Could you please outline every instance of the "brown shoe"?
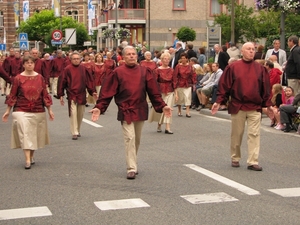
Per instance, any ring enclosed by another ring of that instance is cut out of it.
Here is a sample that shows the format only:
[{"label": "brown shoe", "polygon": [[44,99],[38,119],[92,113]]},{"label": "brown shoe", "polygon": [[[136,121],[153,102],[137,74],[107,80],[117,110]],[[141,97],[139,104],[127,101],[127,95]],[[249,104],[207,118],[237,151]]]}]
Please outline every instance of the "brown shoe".
[{"label": "brown shoe", "polygon": [[77,135],[73,135],[72,138],[72,140],[77,140],[78,139]]},{"label": "brown shoe", "polygon": [[232,161],[231,164],[232,167],[240,167],[240,165],[238,161]]},{"label": "brown shoe", "polygon": [[250,170],[257,171],[262,171],[262,167],[258,165],[252,165],[247,167],[249,171]]},{"label": "brown shoe", "polygon": [[132,171],[133,172],[128,172],[127,175],[127,179],[135,179],[135,177],[136,173]]}]

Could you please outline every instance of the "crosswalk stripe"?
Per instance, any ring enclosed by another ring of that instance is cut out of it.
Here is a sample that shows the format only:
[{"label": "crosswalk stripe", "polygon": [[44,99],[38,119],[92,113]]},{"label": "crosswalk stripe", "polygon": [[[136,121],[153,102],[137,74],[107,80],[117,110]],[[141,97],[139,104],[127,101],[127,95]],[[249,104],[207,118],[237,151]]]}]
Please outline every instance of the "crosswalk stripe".
[{"label": "crosswalk stripe", "polygon": [[185,164],[185,166],[200,173],[209,177],[224,184],[244,193],[248,195],[260,195],[260,192],[246,186],[236,182],[227,178],[217,174],[205,169],[200,167],[193,164]]},{"label": "crosswalk stripe", "polygon": [[226,202],[235,201],[239,201],[239,200],[223,192],[219,192],[217,193],[212,193],[193,195],[188,195],[180,196],[183,198],[193,204],[212,203]]},{"label": "crosswalk stripe", "polygon": [[19,218],[22,218],[38,217],[47,216],[51,216],[52,214],[48,207],[44,206],[43,207],[39,207],[23,208],[16,209],[0,210],[0,220],[21,219]]},{"label": "crosswalk stripe", "polygon": [[104,127],[100,125],[96,123],[95,123],[84,118],[83,117],[83,122],[84,122],[97,128]]},{"label": "crosswalk stripe", "polygon": [[269,191],[274,193],[283,197],[300,197],[300,188],[284,188],[282,189],[268,189]]},{"label": "crosswalk stripe", "polygon": [[150,207],[150,205],[149,205],[141,199],[139,198],[135,198],[137,199],[128,199],[118,200],[106,201],[102,201],[94,202],[94,203],[99,209],[103,211],[108,210],[126,209],[135,208],[146,207]]}]

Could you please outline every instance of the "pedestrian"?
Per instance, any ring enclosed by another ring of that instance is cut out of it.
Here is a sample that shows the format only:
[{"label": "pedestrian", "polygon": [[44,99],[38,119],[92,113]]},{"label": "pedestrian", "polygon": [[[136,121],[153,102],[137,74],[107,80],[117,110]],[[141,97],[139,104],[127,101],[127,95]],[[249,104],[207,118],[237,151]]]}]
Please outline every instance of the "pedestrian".
[{"label": "pedestrian", "polygon": [[64,105],[64,91],[66,90],[68,102],[68,106],[70,121],[70,128],[72,136],[72,140],[76,140],[81,137],[80,130],[86,103],[86,88],[88,93],[96,99],[97,97],[95,86],[94,78],[92,76],[82,64],[80,64],[80,53],[74,52],[71,56],[71,64],[65,68],[63,74],[59,78],[57,92],[57,98],[59,99],[62,106]]},{"label": "pedestrian", "polygon": [[226,104],[230,96],[231,97],[228,108],[228,113],[231,114],[231,167],[240,167],[239,162],[241,158],[241,150],[240,150],[245,126],[245,122],[247,122],[248,148],[248,157],[247,162],[249,170],[262,171],[262,167],[258,165],[258,159],[260,148],[260,129],[262,108],[265,107],[272,106],[269,98],[270,94],[270,80],[267,70],[260,64],[254,60],[255,49],[253,43],[248,42],[243,45],[241,50],[242,56],[242,60],[237,61],[227,66],[224,73],[221,77],[218,85],[217,100],[213,105],[211,111],[214,115],[218,110],[221,104]]},{"label": "pedestrian", "polygon": [[137,53],[135,48],[131,46],[126,46],[123,50],[123,57],[125,61],[125,65],[117,68],[106,77],[101,89],[95,108],[90,111],[92,114],[92,120],[97,121],[100,115],[106,111],[113,97],[118,107],[118,115],[117,120],[121,122],[123,132],[126,155],[127,169],[127,179],[135,179],[136,174],[138,174],[137,165],[137,154],[140,143],[142,129],[144,121],[148,119],[148,104],[146,100],[147,92],[153,106],[157,112],[164,113],[166,117],[171,117],[171,109],[162,99],[159,88],[152,71],[148,68],[137,65]]},{"label": "pedestrian", "polygon": [[35,162],[34,159],[34,154],[35,150],[42,148],[49,143],[49,140],[45,108],[47,108],[50,120],[54,120],[54,115],[51,108],[52,102],[51,96],[48,93],[45,81],[41,74],[34,71],[34,63],[35,59],[31,56],[25,56],[23,60],[24,71],[13,79],[12,88],[10,94],[6,99],[7,108],[2,118],[3,122],[7,122],[11,109],[13,108],[12,116],[13,118],[13,122],[11,135],[11,148],[22,148],[25,155],[25,169],[30,169]]}]

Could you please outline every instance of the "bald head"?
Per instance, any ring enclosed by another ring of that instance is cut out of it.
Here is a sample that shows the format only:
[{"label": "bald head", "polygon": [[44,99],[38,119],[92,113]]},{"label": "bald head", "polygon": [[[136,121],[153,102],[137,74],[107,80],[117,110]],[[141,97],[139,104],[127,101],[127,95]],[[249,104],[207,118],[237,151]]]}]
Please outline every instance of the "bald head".
[{"label": "bald head", "polygon": [[251,42],[246,42],[242,47],[241,52],[244,60],[246,61],[250,61],[254,59],[255,52],[255,48],[253,43]]},{"label": "bald head", "polygon": [[278,59],[276,55],[271,55],[269,58],[270,61],[273,62],[277,62]]}]

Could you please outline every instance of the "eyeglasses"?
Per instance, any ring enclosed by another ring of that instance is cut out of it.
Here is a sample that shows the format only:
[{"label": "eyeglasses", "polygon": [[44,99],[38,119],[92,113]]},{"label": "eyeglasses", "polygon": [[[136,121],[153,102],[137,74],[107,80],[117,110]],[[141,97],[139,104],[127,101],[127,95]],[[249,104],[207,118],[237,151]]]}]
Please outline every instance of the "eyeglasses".
[{"label": "eyeglasses", "polygon": [[72,60],[80,60],[80,58],[72,58]]}]

